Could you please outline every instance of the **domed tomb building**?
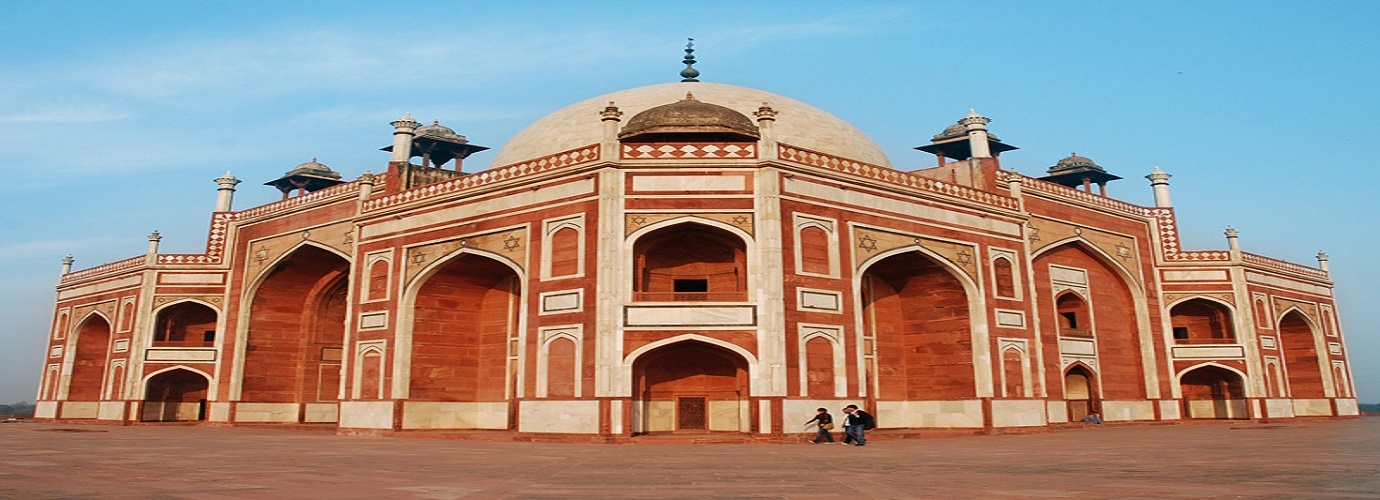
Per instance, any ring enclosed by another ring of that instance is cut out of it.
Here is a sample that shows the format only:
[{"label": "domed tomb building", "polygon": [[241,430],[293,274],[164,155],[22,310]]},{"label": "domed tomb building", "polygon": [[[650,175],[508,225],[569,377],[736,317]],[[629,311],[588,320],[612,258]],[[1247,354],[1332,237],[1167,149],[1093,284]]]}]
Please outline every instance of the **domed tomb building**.
[{"label": "domed tomb building", "polygon": [[1327,266],[1307,267],[1244,252],[1229,229],[1226,250],[1182,250],[1164,171],[1150,173],[1157,206],[1138,206],[1106,196],[1105,183],[1118,178],[1083,156],[1062,159],[1040,180],[1003,166],[999,154],[1015,149],[985,130],[989,120],[972,112],[917,149],[937,156],[935,167],[910,172],[894,169],[884,152],[857,128],[808,104],[747,87],[690,81],[628,89],[577,103],[541,118],[494,153],[492,169],[465,173],[459,163],[484,149],[440,124],[424,127],[409,116],[396,121],[387,172],[348,180],[314,160],[269,183],[285,193],[281,202],[240,210],[230,208],[238,179],[223,176],[205,254],[160,254],[155,233],[146,254],[76,272],[64,263],[38,400],[39,418],[115,422],[202,421],[226,424],[321,424],[351,433],[510,431],[514,436],[611,441],[658,433],[704,433],[760,439],[795,439],[815,408],[858,404],[876,415],[883,436],[937,428],[985,432],[1073,423],[1094,411],[1110,422],[1357,416],[1358,412]]}]

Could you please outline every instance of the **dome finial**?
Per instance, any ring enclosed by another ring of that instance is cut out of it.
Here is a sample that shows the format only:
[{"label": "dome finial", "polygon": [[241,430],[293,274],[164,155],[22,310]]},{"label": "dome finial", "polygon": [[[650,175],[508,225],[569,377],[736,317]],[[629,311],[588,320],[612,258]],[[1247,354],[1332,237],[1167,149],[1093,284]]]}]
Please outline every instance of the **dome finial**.
[{"label": "dome finial", "polygon": [[687,38],[688,42],[685,51],[686,54],[682,62],[686,64],[686,68],[681,71],[679,75],[683,77],[682,82],[698,82],[697,78],[700,74],[692,65],[696,62],[693,53],[693,38]]}]

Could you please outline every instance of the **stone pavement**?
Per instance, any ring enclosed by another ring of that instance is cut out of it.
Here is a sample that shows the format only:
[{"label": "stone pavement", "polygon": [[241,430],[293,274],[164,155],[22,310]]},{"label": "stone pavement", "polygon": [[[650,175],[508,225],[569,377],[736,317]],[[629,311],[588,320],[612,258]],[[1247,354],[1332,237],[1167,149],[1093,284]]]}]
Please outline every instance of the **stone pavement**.
[{"label": "stone pavement", "polygon": [[1072,427],[1041,433],[898,440],[874,439],[865,447],[798,444],[662,444],[645,440],[636,444],[574,444],[338,436],[331,432],[191,426],[107,426],[23,423],[0,425],[0,498],[143,498],[164,499],[299,498],[658,498],[1034,498],[1380,498],[1380,416],[1351,420]]}]

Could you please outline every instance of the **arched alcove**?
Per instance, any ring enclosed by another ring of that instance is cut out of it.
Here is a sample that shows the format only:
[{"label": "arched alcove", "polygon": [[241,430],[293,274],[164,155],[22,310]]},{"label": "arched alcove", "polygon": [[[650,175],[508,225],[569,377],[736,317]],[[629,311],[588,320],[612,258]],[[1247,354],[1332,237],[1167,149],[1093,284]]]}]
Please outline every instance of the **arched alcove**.
[{"label": "arched alcove", "polygon": [[717,346],[692,340],[687,340],[659,347],[640,355],[633,364],[635,398],[634,419],[634,432],[704,432],[708,431],[747,432],[751,430],[750,410],[747,405],[749,391],[748,362],[736,353]]},{"label": "arched alcove", "polygon": [[1170,310],[1173,340],[1177,344],[1211,344],[1236,343],[1236,336],[1231,311],[1218,302],[1200,298],[1194,298],[1175,304]]},{"label": "arched alcove", "polygon": [[76,329],[75,350],[67,397],[67,401],[99,401],[102,395],[108,367],[111,336],[111,324],[105,317],[95,314],[86,317]]},{"label": "arched alcove", "polygon": [[251,299],[240,400],[249,402],[298,403],[337,401],[340,387],[340,371],[346,316],[349,262],[333,252],[312,245],[304,245],[277,262],[254,291]]},{"label": "arched alcove", "polygon": [[976,392],[973,368],[973,345],[967,292],[962,283],[940,263],[919,252],[905,252],[886,257],[869,266],[861,279],[864,328],[875,340],[875,366],[869,379],[875,379],[876,399],[882,401],[954,400],[975,397]]},{"label": "arched alcove", "polygon": [[190,301],[184,301],[161,308],[157,313],[153,338],[153,346],[158,347],[193,346],[212,346],[216,339],[217,312],[206,305]]},{"label": "arched alcove", "polygon": [[635,300],[642,301],[745,301],[747,296],[746,244],[741,238],[724,230],[692,222],[686,222],[658,229],[637,239],[633,248],[634,279],[633,288]]},{"label": "arched alcove", "polygon": [[1216,365],[1204,365],[1185,372],[1180,377],[1180,384],[1185,406],[1185,415],[1189,418],[1222,419],[1245,419],[1249,418],[1245,396],[1243,377],[1236,372]]},{"label": "arched alcove", "polygon": [[209,382],[205,375],[186,369],[176,368],[152,375],[145,384],[145,393],[141,420],[163,422],[204,420],[206,416],[206,404]]}]

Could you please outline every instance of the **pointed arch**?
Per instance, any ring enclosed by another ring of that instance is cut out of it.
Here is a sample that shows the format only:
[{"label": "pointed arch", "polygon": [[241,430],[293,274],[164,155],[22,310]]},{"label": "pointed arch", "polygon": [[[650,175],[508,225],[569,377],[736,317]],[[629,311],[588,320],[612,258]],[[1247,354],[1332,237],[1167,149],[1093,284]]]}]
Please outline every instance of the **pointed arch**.
[{"label": "pointed arch", "polygon": [[270,403],[308,403],[337,401],[339,397],[341,361],[353,259],[334,248],[311,241],[302,241],[265,266],[243,291],[239,326],[237,330],[236,357],[231,380],[231,398],[240,401]]},{"label": "pointed arch", "polygon": [[[1089,303],[1094,344],[1083,343],[1078,349],[1094,348],[1098,367],[1113,364],[1129,368],[1099,375],[1101,397],[1109,399],[1157,399],[1161,395],[1160,378],[1173,376],[1172,366],[1157,366],[1157,349],[1149,319],[1149,309],[1146,292],[1139,277],[1114,257],[1079,235],[1052,243],[1033,253],[1032,258],[1036,280],[1034,307],[1043,320],[1038,322],[1049,345],[1057,345],[1057,306],[1054,302],[1057,292],[1067,288],[1085,288],[1092,299]],[[1084,273],[1081,277],[1064,274],[1067,269],[1075,269]],[[1046,382],[1050,385],[1060,383],[1048,372]],[[1116,321],[1099,321],[1099,318],[1114,318]]]},{"label": "pointed arch", "polygon": [[637,433],[682,431],[713,432],[750,432],[757,426],[749,400],[753,378],[741,349],[734,349],[721,343],[708,343],[682,336],[682,341],[667,343],[661,341],[655,349],[644,346],[630,355],[633,393],[633,431]]},{"label": "pointed arch", "polygon": [[1195,295],[1173,301],[1166,305],[1171,321],[1171,337],[1176,344],[1237,343],[1237,337],[1235,320],[1236,312],[1233,305],[1215,297]]},{"label": "pointed arch", "polygon": [[[517,339],[517,345],[525,345],[525,315],[520,313],[527,301],[526,276],[521,266],[501,255],[484,250],[462,247],[433,261],[422,269],[406,285],[400,302],[398,328],[395,339],[392,390],[395,398],[434,401],[467,402],[501,401],[522,393],[522,353],[508,353],[509,340]],[[515,366],[508,366],[510,354],[518,357]],[[445,302],[466,298],[452,305]]]},{"label": "pointed arch", "polygon": [[629,284],[635,301],[744,301],[756,278],[750,270],[750,235],[731,225],[696,217],[680,217],[650,225],[633,233],[625,243],[632,260],[628,273]]},{"label": "pointed arch", "polygon": [[193,421],[205,419],[210,387],[213,377],[203,371],[182,365],[177,365],[150,373],[142,379],[141,384],[144,388],[142,409],[140,419],[144,421]]},{"label": "pointed arch", "polygon": [[1232,367],[1214,362],[1205,362],[1184,368],[1178,372],[1177,378],[1184,401],[1184,415],[1188,418],[1241,419],[1249,418],[1245,389],[1246,374]]},{"label": "pointed arch", "polygon": [[194,298],[180,298],[158,306],[153,309],[154,327],[152,335],[148,336],[152,346],[210,346],[221,336],[216,334],[219,330],[222,316],[220,308],[206,301]]},{"label": "pointed arch", "polygon": [[1096,370],[1080,361],[1069,364],[1060,371],[1061,377],[1060,387],[1062,396],[1066,403],[1069,421],[1079,421],[1091,413],[1101,413],[1100,404],[1101,399],[1100,380]]},{"label": "pointed arch", "polygon": [[78,322],[69,340],[70,361],[72,366],[66,390],[66,399],[70,401],[100,401],[105,391],[113,331],[113,324],[107,315],[97,310],[93,310]]},{"label": "pointed arch", "polygon": [[1276,324],[1284,368],[1290,397],[1297,399],[1318,398],[1328,397],[1327,377],[1331,370],[1326,364],[1327,360],[1324,349],[1319,348],[1321,338],[1319,324],[1304,311],[1296,306],[1292,306],[1282,311]]},{"label": "pointed arch", "polygon": [[[977,397],[992,397],[994,390],[985,299],[978,281],[945,257],[920,245],[909,245],[880,252],[860,263],[854,279],[854,301],[865,306],[857,308],[856,358],[859,366],[866,367],[858,376],[859,395],[898,400],[963,399]],[[888,274],[895,276],[894,283],[878,282],[881,265],[902,265],[896,259],[920,259],[909,264],[911,271],[895,270]],[[923,308],[905,307],[901,303],[933,300],[963,304],[967,307]],[[922,290],[933,286],[950,287],[943,298],[924,291],[929,297],[921,297]],[[924,320],[917,316],[907,325],[903,312],[914,316],[919,314],[940,315]],[[949,365],[950,373],[933,373],[934,363]],[[909,284],[912,278],[935,282],[914,288]],[[938,332],[935,327],[943,329],[942,340],[923,332]],[[877,346],[875,352],[865,352],[869,341]],[[893,334],[878,335],[879,328],[891,329]],[[885,325],[882,320],[888,317],[902,320]],[[879,317],[878,308],[894,310]],[[884,392],[882,385],[891,385],[891,394]],[[888,341],[902,343],[887,347]]]},{"label": "pointed arch", "polygon": [[1103,264],[1113,268],[1129,288],[1135,289],[1139,287],[1140,281],[1136,274],[1119,262],[1111,255],[1090,241],[1080,236],[1073,236],[1050,243],[1033,252],[1030,257],[1032,261],[1045,254],[1056,250],[1060,247],[1067,245],[1074,245],[1096,256]]}]

